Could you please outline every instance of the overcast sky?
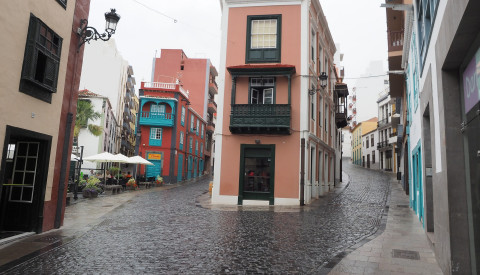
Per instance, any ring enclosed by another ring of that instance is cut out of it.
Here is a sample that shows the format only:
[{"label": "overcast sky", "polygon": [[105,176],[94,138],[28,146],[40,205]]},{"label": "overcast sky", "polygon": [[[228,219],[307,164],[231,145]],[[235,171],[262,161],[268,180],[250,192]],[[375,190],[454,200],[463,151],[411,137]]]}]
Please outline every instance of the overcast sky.
[{"label": "overcast sky", "polygon": [[[137,91],[141,81],[150,81],[151,75],[152,60],[157,50],[157,57],[161,48],[179,48],[184,50],[188,57],[209,58],[217,68],[219,64],[220,42],[220,20],[221,14],[219,0],[91,0],[89,24],[100,31],[104,29],[104,13],[111,8],[116,8],[117,12],[121,17],[115,36],[117,46],[123,56],[133,67],[137,83]],[[340,44],[340,51],[344,53],[344,65],[346,73],[345,81],[350,87],[354,86],[356,81],[355,77],[370,75],[366,71],[369,66],[370,61],[381,60],[386,64],[387,58],[386,24],[385,9],[380,7],[382,0],[320,0],[325,15],[335,43]],[[102,43],[97,40],[91,43]],[[378,79],[383,82],[383,78]]]}]

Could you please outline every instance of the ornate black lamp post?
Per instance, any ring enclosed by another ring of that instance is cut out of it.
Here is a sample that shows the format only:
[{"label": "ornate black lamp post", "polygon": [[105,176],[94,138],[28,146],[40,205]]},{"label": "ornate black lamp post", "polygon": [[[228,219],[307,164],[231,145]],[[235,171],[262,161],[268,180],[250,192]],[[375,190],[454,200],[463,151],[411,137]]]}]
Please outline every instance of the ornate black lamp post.
[{"label": "ornate black lamp post", "polygon": [[320,81],[320,84],[323,89],[324,88],[327,86],[327,82],[328,78],[327,74],[324,72],[323,71],[319,77]]},{"label": "ornate black lamp post", "polygon": [[[326,85],[327,87],[328,78],[327,74],[324,72],[322,72],[320,76],[318,78],[320,81],[320,85],[322,89],[325,89]],[[309,95],[313,95],[317,92],[321,90],[319,89],[313,89],[313,88],[308,90]]]},{"label": "ornate black lamp post", "polygon": [[104,41],[108,41],[115,32],[117,24],[120,19],[120,15],[117,14],[115,9],[111,9],[111,11],[106,13],[105,14],[106,25],[105,26],[105,33],[101,34],[93,27],[88,26],[88,19],[81,19],[79,28],[77,33],[80,37],[78,48],[79,49],[85,42],[89,43],[90,40],[96,40],[100,39]]}]

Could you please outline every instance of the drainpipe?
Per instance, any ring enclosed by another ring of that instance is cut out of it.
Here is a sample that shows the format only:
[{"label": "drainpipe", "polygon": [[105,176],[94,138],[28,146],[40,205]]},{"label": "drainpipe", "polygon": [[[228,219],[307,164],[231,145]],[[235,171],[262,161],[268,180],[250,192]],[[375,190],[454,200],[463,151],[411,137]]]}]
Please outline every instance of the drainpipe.
[{"label": "drainpipe", "polygon": [[302,138],[301,141],[301,170],[300,193],[300,206],[304,206],[305,205],[304,198],[304,190],[305,180],[304,176],[305,172],[305,138]]}]

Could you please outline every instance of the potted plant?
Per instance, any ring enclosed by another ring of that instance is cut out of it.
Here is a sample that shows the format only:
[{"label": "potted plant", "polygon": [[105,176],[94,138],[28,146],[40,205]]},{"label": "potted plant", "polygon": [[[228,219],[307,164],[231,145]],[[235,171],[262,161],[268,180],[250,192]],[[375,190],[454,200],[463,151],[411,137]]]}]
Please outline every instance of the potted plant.
[{"label": "potted plant", "polygon": [[109,168],[110,173],[112,177],[117,177],[119,173],[120,168],[118,167],[113,166]]},{"label": "potted plant", "polygon": [[128,189],[132,190],[136,190],[138,187],[138,186],[135,179],[134,178],[130,178],[127,182],[126,185]]},{"label": "potted plant", "polygon": [[86,182],[86,184],[82,191],[82,194],[84,198],[95,198],[99,196],[97,195],[103,191],[101,187],[99,185],[100,181],[95,177],[91,176]]},{"label": "potted plant", "polygon": [[163,183],[163,178],[158,175],[157,176],[155,181],[157,186],[161,186]]}]

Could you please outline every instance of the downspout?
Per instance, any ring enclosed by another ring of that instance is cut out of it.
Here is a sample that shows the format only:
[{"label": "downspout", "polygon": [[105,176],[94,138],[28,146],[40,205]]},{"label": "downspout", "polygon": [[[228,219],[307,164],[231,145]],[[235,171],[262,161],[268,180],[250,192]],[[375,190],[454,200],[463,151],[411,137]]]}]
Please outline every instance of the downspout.
[{"label": "downspout", "polygon": [[300,183],[300,206],[304,206],[305,205],[304,198],[304,190],[305,180],[304,176],[305,172],[305,138],[302,138],[301,141],[301,169],[300,174],[301,178]]}]

